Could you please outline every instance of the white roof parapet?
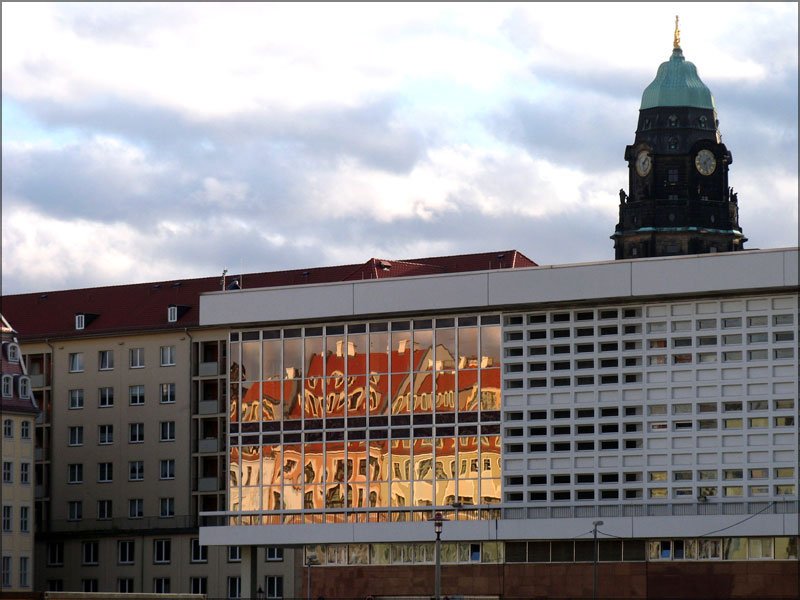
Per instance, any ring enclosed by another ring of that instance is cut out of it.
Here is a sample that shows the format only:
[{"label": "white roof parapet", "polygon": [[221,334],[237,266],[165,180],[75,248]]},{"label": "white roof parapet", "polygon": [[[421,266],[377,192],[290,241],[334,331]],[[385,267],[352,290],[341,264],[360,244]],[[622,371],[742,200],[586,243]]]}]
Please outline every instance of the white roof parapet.
[{"label": "white roof parapet", "polygon": [[200,299],[200,324],[204,326],[339,319],[373,315],[468,310],[494,310],[515,305],[691,295],[711,293],[743,293],[770,289],[797,288],[799,248],[785,248],[700,255],[600,262],[386,279],[204,293]]}]

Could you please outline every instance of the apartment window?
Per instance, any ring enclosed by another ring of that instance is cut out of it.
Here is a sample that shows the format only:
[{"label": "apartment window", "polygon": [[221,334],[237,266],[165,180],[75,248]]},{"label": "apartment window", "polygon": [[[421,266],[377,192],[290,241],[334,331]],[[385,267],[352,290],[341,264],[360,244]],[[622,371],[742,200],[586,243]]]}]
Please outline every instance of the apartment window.
[{"label": "apartment window", "polygon": [[63,591],[64,589],[63,579],[48,579],[46,584],[48,591]]},{"label": "apartment window", "polygon": [[20,462],[20,483],[25,485],[30,484],[30,463],[24,462]]},{"label": "apartment window", "polygon": [[10,505],[3,505],[2,510],[2,530],[4,533],[8,533],[12,531],[13,513],[13,507]]},{"label": "apartment window", "polygon": [[21,588],[26,588],[30,587],[29,574],[29,557],[23,556],[19,560],[19,584]]},{"label": "apartment window", "polygon": [[10,419],[5,419],[3,423],[3,434],[4,438],[13,438],[13,421]]},{"label": "apartment window", "polygon": [[31,430],[30,425],[30,421],[26,420],[23,420],[20,425],[20,435],[21,439],[30,439],[31,435],[30,432]]},{"label": "apartment window", "polygon": [[191,545],[191,562],[196,563],[206,563],[208,560],[208,550],[207,546],[200,545],[198,538],[192,538],[190,543]]},{"label": "apartment window", "polygon": [[114,357],[113,350],[100,350],[98,356],[98,366],[99,370],[112,370],[114,366]]},{"label": "apartment window", "polygon": [[143,499],[138,498],[136,499],[129,499],[129,518],[134,519],[143,518]]},{"label": "apartment window", "polygon": [[118,540],[118,564],[135,564],[135,540]]},{"label": "apartment window", "polygon": [[228,546],[228,562],[241,562],[241,549],[238,545],[236,546]]},{"label": "apartment window", "polygon": [[144,443],[144,423],[129,423],[129,443]]},{"label": "apartment window", "polygon": [[109,462],[105,462],[101,463],[98,463],[98,482],[102,483],[113,482],[113,463]]},{"label": "apartment window", "polygon": [[279,599],[283,598],[283,580],[282,576],[266,576],[266,598],[271,599]]},{"label": "apartment window", "polygon": [[78,372],[84,372],[84,357],[83,353],[78,353],[69,353],[69,372],[73,373]]},{"label": "apartment window", "polygon": [[160,441],[175,441],[175,421],[164,421],[160,423]]},{"label": "apartment window", "polygon": [[165,480],[170,480],[175,478],[175,459],[164,459],[160,461],[160,479]]},{"label": "apartment window", "polygon": [[142,481],[144,478],[144,462],[140,460],[136,461],[129,461],[129,481]]},{"label": "apartment window", "polygon": [[207,577],[190,577],[190,592],[194,594],[207,594]]},{"label": "apartment window", "polygon": [[161,594],[166,594],[170,593],[170,578],[166,577],[159,577],[154,579],[154,585],[153,587],[154,593]]},{"label": "apartment window", "polygon": [[[12,557],[8,556],[3,556],[2,559],[1,577],[2,581],[2,587],[11,587],[12,575]],[[231,579],[229,578],[229,584]],[[239,596],[236,596],[237,599]]]},{"label": "apartment window", "polygon": [[267,546],[266,548],[265,557],[267,561],[282,561],[284,557],[283,554],[283,548],[276,546]]},{"label": "apartment window", "polygon": [[176,362],[175,346],[160,346],[160,362],[161,366],[174,366]]},{"label": "apartment window", "polygon": [[99,397],[99,407],[109,407],[113,406],[114,402],[114,387],[102,387],[98,389]]},{"label": "apartment window", "polygon": [[3,461],[2,470],[2,482],[8,484],[13,483],[13,463],[10,461]]},{"label": "apartment window", "polygon": [[134,385],[129,387],[129,405],[133,406],[144,405],[145,401],[145,385]]},{"label": "apartment window", "polygon": [[21,376],[19,379],[19,398],[26,399],[31,397],[31,391],[30,378],[26,376]]},{"label": "apartment window", "polygon": [[84,393],[83,389],[70,389],[69,392],[69,409],[82,409],[84,405]]},{"label": "apartment window", "polygon": [[156,539],[154,542],[154,564],[169,564],[171,560],[171,540],[167,539]]},{"label": "apartment window", "polygon": [[113,425],[110,424],[98,425],[98,443],[101,445],[107,445],[113,443]]},{"label": "apartment window", "polygon": [[108,520],[112,518],[113,514],[112,504],[112,500],[108,499],[103,500],[98,500],[97,505],[97,516],[98,520]]},{"label": "apartment window", "polygon": [[99,587],[97,579],[91,578],[93,579],[82,579],[82,591],[85,592],[94,593],[98,592]]},{"label": "apartment window", "polygon": [[63,542],[49,542],[47,545],[47,555],[46,562],[47,566],[63,566],[64,548]]},{"label": "apartment window", "polygon": [[68,465],[68,483],[73,484],[78,484],[83,483],[83,463],[74,463]]},{"label": "apartment window", "polygon": [[117,591],[120,593],[134,593],[134,578],[119,578],[118,581]]},{"label": "apartment window", "polygon": [[82,542],[82,565],[97,565],[99,560],[99,543],[96,541],[90,541],[86,542]]},{"label": "apartment window", "polygon": [[175,403],[175,383],[165,383],[161,385],[161,403]]},{"label": "apartment window", "polygon": [[241,598],[241,580],[239,576],[231,577],[229,576],[227,580],[227,596],[229,600],[237,600]]},{"label": "apartment window", "polygon": [[165,518],[174,517],[175,511],[175,502],[173,497],[169,497],[165,498],[160,498],[160,517]]},{"label": "apartment window", "polygon": [[71,446],[79,446],[83,445],[83,426],[70,426],[68,429],[68,444]]},{"label": "apartment window", "polygon": [[142,368],[145,366],[144,359],[144,348],[131,348],[129,351],[129,364],[130,368]]}]

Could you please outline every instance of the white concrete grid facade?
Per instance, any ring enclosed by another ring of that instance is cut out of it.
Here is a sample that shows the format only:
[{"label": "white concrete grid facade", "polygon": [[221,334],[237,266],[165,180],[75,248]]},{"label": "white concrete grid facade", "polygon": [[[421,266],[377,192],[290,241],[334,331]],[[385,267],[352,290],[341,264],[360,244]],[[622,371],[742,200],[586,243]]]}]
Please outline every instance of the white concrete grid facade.
[{"label": "white concrete grid facade", "polygon": [[760,501],[796,498],[797,432],[796,295],[773,295],[642,304],[616,304],[504,314],[504,448],[504,499],[507,505],[522,502],[532,507],[591,504],[705,502],[737,500]]}]

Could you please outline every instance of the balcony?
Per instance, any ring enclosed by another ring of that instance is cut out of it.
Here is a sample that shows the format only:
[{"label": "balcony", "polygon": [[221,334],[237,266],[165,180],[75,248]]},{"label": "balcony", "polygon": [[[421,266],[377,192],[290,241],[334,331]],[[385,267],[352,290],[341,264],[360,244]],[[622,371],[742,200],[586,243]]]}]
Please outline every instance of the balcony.
[{"label": "balcony", "polygon": [[208,438],[202,439],[198,441],[198,453],[215,453],[219,451],[219,442],[218,438]]},{"label": "balcony", "polygon": [[38,374],[29,375],[32,388],[36,389],[37,388],[41,388],[45,387],[46,383],[45,376],[42,372]]},{"label": "balcony", "polygon": [[215,361],[213,362],[203,362],[199,363],[198,370],[198,375],[202,377],[209,376],[214,376],[219,374],[219,363]]},{"label": "balcony", "polygon": [[211,477],[204,477],[198,478],[197,483],[197,492],[214,492],[219,491],[221,488],[222,490],[221,483],[218,478],[213,476]]},{"label": "balcony", "polygon": [[198,415],[208,415],[215,414],[219,413],[219,404],[217,400],[203,400],[198,402]]}]

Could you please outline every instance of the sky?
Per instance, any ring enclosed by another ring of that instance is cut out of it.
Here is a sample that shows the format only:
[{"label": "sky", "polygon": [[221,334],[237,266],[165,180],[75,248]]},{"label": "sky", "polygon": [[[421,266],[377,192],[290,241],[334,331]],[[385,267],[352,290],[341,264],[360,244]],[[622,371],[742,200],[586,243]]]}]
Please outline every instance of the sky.
[{"label": "sky", "polygon": [[241,3],[2,3],[2,292],[6,294],[208,276],[366,262],[370,258],[399,259],[517,249],[541,265],[611,260],[620,189],[628,186],[624,147],[633,142],[642,92],[671,54],[675,14],[680,15],[681,47],[715,97],[723,141],[733,154],[729,183],[738,191],[741,224],[750,248],[778,248],[798,244],[798,3],[533,3],[357,4]]}]

